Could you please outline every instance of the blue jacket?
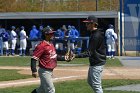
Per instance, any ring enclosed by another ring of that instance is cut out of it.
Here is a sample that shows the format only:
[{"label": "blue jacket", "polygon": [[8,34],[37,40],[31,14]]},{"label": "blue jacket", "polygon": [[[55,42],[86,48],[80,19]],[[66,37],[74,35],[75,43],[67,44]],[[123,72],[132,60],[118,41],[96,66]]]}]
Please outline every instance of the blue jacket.
[{"label": "blue jacket", "polygon": [[68,30],[66,34],[69,38],[71,43],[74,43],[76,41],[72,39],[75,38],[75,34],[73,30],[71,29],[69,30]]},{"label": "blue jacket", "polygon": [[79,30],[73,29],[75,32],[75,36],[77,39],[80,35],[78,31]]},{"label": "blue jacket", "polygon": [[74,37],[77,38],[81,35],[79,33],[78,30],[74,27],[76,26],[71,26],[72,29],[74,33]]},{"label": "blue jacket", "polygon": [[32,30],[30,32],[30,37],[29,35],[30,39],[30,40],[35,41],[39,40],[39,32],[36,28],[36,27],[33,26]]},{"label": "blue jacket", "polygon": [[10,36],[8,33],[8,32],[5,31],[0,34],[3,40],[3,42],[5,42],[9,40]]},{"label": "blue jacket", "polygon": [[55,32],[54,36],[55,34],[55,38],[57,38],[56,41],[57,42],[64,42],[62,41],[64,37],[64,32],[60,29],[59,29]]}]

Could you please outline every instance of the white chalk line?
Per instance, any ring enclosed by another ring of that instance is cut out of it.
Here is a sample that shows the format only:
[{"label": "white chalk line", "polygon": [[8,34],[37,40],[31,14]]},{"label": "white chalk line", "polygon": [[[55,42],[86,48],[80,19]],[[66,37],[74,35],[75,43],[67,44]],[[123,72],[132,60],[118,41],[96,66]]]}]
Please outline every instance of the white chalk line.
[{"label": "white chalk line", "polygon": [[41,80],[34,80],[32,81],[19,81],[15,82],[17,81],[13,82],[12,82],[4,84],[0,84],[0,88],[2,86],[11,86],[23,84],[33,83],[37,83]]},{"label": "white chalk line", "polygon": [[[26,70],[30,70],[30,68],[18,67],[20,68],[16,67],[6,67],[8,68],[4,67],[0,67],[0,69],[13,69]],[[57,68],[53,70],[60,70],[69,71],[67,70],[72,71],[86,71],[88,70],[78,69],[74,69],[66,68],[68,69],[63,69],[59,68],[61,69]]]},{"label": "white chalk line", "polygon": [[88,70],[76,69],[53,69],[56,70],[61,70],[68,71],[66,70],[73,71],[86,71]]},{"label": "white chalk line", "polygon": [[77,76],[72,76],[64,77],[56,78],[52,79],[55,81],[56,80],[68,79],[72,78],[76,78],[85,76],[87,75],[81,75]]},{"label": "white chalk line", "polygon": [[[0,87],[9,86],[9,87],[12,86],[16,86],[14,85],[18,86],[17,85],[27,84],[25,85],[32,83],[39,83],[41,81],[39,80],[33,80],[29,81],[20,81],[16,82],[16,81],[4,84],[0,84]],[[71,76],[65,77],[53,78],[53,81],[62,80],[66,79],[77,78],[85,76],[86,75],[82,75],[78,76]]]}]

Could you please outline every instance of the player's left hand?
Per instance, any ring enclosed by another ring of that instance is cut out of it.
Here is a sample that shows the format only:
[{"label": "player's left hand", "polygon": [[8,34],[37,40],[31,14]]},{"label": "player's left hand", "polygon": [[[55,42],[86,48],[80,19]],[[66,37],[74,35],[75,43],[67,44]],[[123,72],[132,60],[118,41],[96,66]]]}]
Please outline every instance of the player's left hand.
[{"label": "player's left hand", "polygon": [[35,79],[37,76],[37,72],[32,72],[32,75]]}]

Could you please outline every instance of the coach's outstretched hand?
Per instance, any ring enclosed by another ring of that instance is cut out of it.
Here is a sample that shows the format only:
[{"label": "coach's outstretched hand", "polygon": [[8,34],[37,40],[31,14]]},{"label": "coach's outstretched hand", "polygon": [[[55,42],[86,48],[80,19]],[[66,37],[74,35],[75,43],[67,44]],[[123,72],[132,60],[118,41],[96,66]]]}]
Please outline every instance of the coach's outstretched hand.
[{"label": "coach's outstretched hand", "polygon": [[32,72],[32,75],[35,79],[37,76],[37,72]]}]

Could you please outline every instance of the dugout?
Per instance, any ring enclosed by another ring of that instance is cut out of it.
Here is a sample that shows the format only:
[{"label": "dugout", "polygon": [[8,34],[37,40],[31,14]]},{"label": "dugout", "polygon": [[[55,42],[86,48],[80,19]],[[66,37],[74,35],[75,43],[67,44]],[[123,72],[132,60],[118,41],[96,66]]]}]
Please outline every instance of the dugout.
[{"label": "dugout", "polygon": [[[5,28],[8,30],[10,30],[10,27],[14,25],[14,26],[18,27],[23,26],[25,26],[25,29],[28,36],[33,24],[37,26],[38,28],[39,26],[40,25],[46,26],[48,25],[52,26],[55,30],[59,28],[63,25],[73,25],[79,30],[80,34],[82,37],[89,36],[89,34],[86,30],[85,24],[82,21],[86,19],[88,15],[94,15],[99,19],[98,21],[100,28],[104,29],[105,32],[106,28],[107,30],[108,24],[113,24],[115,27],[115,32],[118,32],[118,13],[113,11],[95,11],[91,12],[16,12],[0,13],[0,24]],[[30,42],[28,42],[28,50],[31,47]],[[85,49],[84,47],[83,45],[83,49]]]}]

